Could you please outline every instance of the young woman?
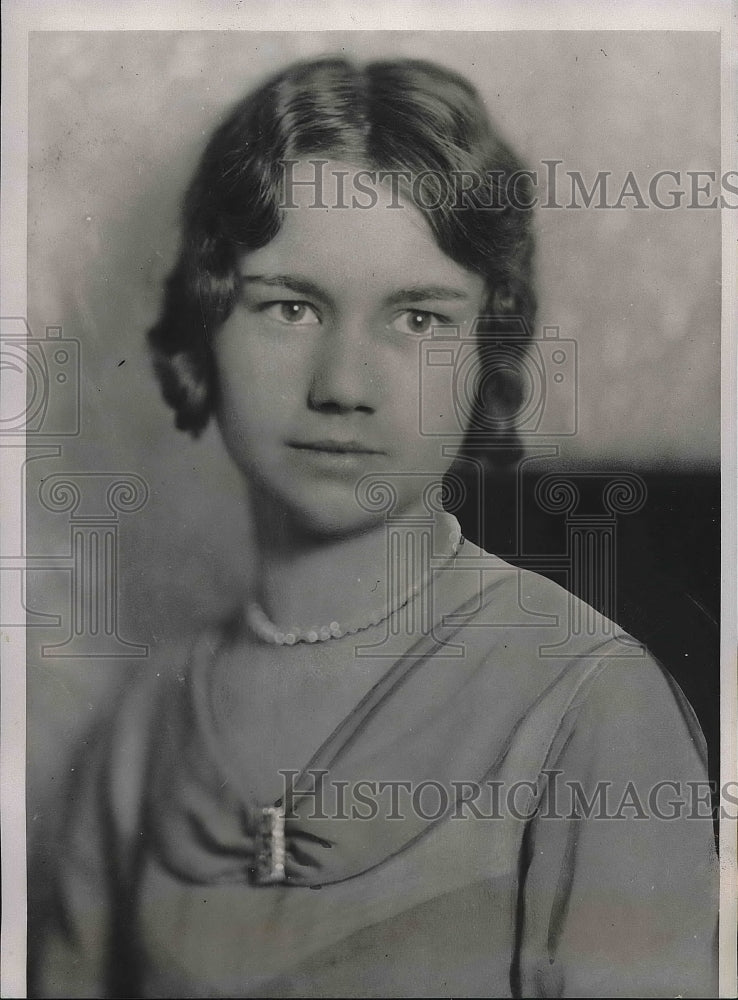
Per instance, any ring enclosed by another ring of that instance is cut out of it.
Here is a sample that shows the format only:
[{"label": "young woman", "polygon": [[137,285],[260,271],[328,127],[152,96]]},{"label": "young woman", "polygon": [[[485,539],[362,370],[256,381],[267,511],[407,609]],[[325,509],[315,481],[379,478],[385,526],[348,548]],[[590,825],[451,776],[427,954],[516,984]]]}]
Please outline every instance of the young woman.
[{"label": "young woman", "polygon": [[442,508],[441,480],[456,485],[469,438],[508,442],[517,389],[509,375],[534,316],[531,226],[519,163],[494,131],[473,88],[456,75],[430,64],[402,60],[357,67],[339,58],[290,66],[243,100],[213,135],[186,198],[182,252],[168,285],[162,315],[150,335],[163,390],[181,428],[197,433],[213,416],[248,488],[258,566],[238,614],[199,638],[190,659],[133,691],[106,732],[70,801],[68,836],[56,878],[57,909],[34,964],[37,996],[693,996],[713,993],[716,907],[711,816],[690,792],[704,780],[704,744],[694,716],[680,691],[639,645],[551,582],[514,568],[462,538],[456,519]]}]

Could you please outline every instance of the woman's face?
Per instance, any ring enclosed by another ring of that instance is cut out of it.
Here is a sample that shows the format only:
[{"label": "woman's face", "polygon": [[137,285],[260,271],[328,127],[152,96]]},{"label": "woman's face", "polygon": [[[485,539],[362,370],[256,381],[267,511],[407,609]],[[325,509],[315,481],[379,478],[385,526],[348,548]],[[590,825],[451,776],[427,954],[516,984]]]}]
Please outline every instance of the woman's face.
[{"label": "woman's face", "polygon": [[[470,326],[483,306],[484,280],[460,266],[441,252],[422,214],[410,204],[389,209],[390,192],[372,208],[314,208],[311,188],[294,186],[295,208],[286,209],[280,231],[268,245],[243,257],[243,291],[230,316],[213,340],[220,390],[219,423],[230,454],[255,488],[255,499],[286,509],[305,529],[322,534],[343,534],[366,529],[378,515],[367,512],[357,500],[356,485],[367,474],[391,482],[399,497],[395,512],[417,506],[423,487],[444,473],[453,459],[441,446],[459,443],[460,425],[453,396],[453,367],[424,371],[422,343],[431,337],[433,325],[453,325],[469,343]],[[358,169],[347,164],[329,163],[324,169],[323,203],[334,207],[340,201],[331,189],[333,171]],[[433,435],[420,432],[430,418]],[[430,377],[433,381],[432,400],[427,397]]]}]

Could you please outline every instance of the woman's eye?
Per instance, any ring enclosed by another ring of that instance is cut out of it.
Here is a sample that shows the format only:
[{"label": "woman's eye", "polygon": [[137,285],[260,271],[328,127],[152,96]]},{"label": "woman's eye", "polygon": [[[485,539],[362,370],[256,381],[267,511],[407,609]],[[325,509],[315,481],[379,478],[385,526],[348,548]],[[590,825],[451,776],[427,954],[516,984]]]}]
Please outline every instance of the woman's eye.
[{"label": "woman's eye", "polygon": [[262,310],[267,315],[283,323],[299,326],[312,326],[320,323],[320,318],[315,311],[308,303],[291,300],[267,303]]},{"label": "woman's eye", "polygon": [[393,328],[399,332],[417,335],[421,335],[429,332],[434,325],[438,325],[443,323],[443,319],[435,314],[427,311],[419,310],[406,310],[397,317],[392,324]]}]

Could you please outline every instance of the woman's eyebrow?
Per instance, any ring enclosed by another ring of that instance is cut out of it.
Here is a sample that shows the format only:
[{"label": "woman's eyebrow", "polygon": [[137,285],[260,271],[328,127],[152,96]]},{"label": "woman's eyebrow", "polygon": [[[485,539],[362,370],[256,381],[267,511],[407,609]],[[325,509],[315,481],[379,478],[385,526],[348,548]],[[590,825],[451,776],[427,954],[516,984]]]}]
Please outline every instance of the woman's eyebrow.
[{"label": "woman's eyebrow", "polygon": [[[385,298],[386,305],[409,304],[430,301],[467,301],[470,297],[468,292],[462,288],[452,286],[432,284],[412,286],[395,290]],[[242,281],[246,284],[261,284],[270,287],[285,288],[296,293],[326,300],[330,297],[319,285],[308,279],[293,275],[273,274],[264,275],[242,275]]]},{"label": "woman's eyebrow", "polygon": [[460,301],[469,299],[469,293],[463,289],[451,286],[439,285],[428,285],[426,286],[415,286],[397,290],[387,297],[387,304],[392,305],[403,303],[414,303],[428,301]]},{"label": "woman's eyebrow", "polygon": [[328,295],[316,284],[310,280],[294,276],[274,274],[276,275],[242,275],[241,281],[248,284],[260,284],[272,287],[285,288],[296,293],[310,296],[316,298],[327,299]]}]

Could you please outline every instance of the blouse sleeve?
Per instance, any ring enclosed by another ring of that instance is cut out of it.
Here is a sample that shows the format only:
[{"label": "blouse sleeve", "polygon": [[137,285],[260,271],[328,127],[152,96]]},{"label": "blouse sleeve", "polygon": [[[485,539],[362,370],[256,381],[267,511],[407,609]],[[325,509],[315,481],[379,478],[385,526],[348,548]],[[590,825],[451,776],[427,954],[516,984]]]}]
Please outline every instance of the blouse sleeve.
[{"label": "blouse sleeve", "polygon": [[113,995],[129,980],[132,967],[129,943],[127,912],[133,904],[135,852],[145,740],[142,725],[147,706],[140,690],[133,690],[125,700],[114,721],[99,732],[85,760],[77,762],[78,782],[68,790],[63,834],[57,847],[52,879],[50,908],[40,922],[39,941],[29,941],[29,997],[104,997]]},{"label": "blouse sleeve", "polygon": [[602,662],[586,692],[566,716],[545,770],[545,791],[527,831],[520,907],[516,990],[528,997],[687,997],[716,995],[717,867],[702,733],[686,698],[655,661],[648,657],[612,657]]}]

